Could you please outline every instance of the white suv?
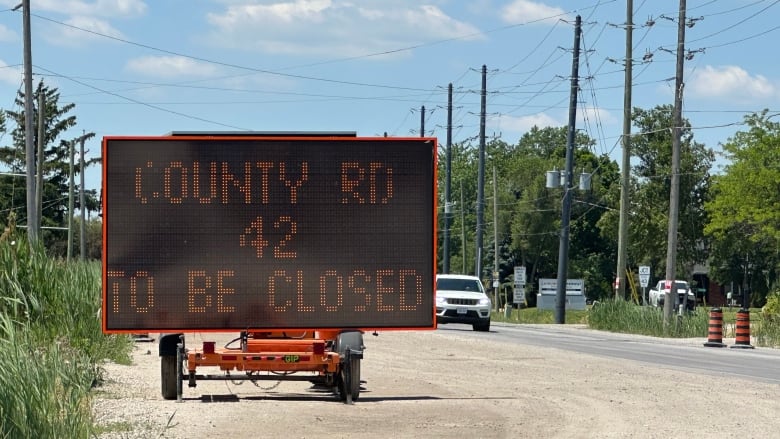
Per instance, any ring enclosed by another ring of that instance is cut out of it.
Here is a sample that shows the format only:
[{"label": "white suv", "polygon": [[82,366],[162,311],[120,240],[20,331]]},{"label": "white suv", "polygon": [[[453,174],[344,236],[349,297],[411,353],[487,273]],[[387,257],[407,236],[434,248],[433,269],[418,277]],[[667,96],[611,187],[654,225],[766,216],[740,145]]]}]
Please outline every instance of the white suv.
[{"label": "white suv", "polygon": [[[684,299],[685,296],[687,300],[685,300],[686,310],[692,311],[695,307],[696,303],[696,297],[686,281],[680,280],[674,280],[674,290],[676,290],[678,297],[673,301],[677,304],[681,303]],[[664,307],[665,297],[668,292],[669,294],[669,288],[666,288],[666,280],[661,280],[648,293],[648,300],[651,306],[660,307]]]},{"label": "white suv", "polygon": [[460,323],[471,324],[474,331],[490,331],[490,315],[492,307],[492,302],[485,292],[483,285],[478,277],[465,275],[438,274],[436,278],[436,305],[437,323],[441,324],[452,323]]}]

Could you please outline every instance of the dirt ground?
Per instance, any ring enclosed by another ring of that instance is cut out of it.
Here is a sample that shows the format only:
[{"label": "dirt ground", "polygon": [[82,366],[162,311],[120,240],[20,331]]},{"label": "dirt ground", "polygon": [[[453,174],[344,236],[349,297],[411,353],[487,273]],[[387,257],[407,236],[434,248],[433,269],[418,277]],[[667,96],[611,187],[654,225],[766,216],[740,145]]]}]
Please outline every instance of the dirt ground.
[{"label": "dirt ground", "polygon": [[[377,338],[366,333],[362,377],[366,382],[355,405],[342,404],[333,393],[312,388],[308,382],[270,381],[251,382],[203,381],[194,389],[184,387],[184,402],[167,401],[160,396],[160,368],[156,342],[137,343],[132,366],[106,364],[107,382],[98,391],[94,406],[95,416],[104,429],[100,439],[162,437],[167,438],[218,437],[247,438],[452,438],[763,438],[780,436],[780,386],[732,378],[717,378],[653,367],[636,362],[603,358],[546,348],[498,343],[455,331],[414,331],[410,332],[382,332]],[[193,347],[214,334],[188,334],[187,343]],[[569,330],[578,331],[577,325],[566,325]],[[233,334],[217,338],[226,342]],[[198,373],[218,373],[212,370]]]}]

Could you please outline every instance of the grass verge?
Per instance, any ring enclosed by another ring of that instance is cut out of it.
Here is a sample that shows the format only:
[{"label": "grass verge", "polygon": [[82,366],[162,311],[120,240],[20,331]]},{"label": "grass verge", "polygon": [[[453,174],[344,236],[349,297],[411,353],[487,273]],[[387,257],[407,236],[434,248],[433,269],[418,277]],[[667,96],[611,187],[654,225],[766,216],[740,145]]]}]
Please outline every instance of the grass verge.
[{"label": "grass verge", "polygon": [[[664,325],[663,312],[660,308],[640,306],[628,301],[618,300],[606,300],[584,310],[565,310],[565,324],[585,324],[594,329],[614,332],[672,338],[709,337],[710,307],[699,307],[693,312],[688,312],[681,316],[675,315],[669,325]],[[780,348],[780,317],[765,314],[758,309],[750,309],[751,334],[756,345],[763,347]],[[518,324],[554,324],[554,310],[539,310],[535,308],[524,308],[512,310],[508,318],[504,312],[493,312],[491,316],[492,321]],[[723,336],[733,337],[734,325],[739,310],[735,308],[723,308]]]},{"label": "grass verge", "polygon": [[99,315],[101,296],[99,263],[66,262],[48,258],[42,248],[31,249],[23,236],[17,236],[13,231],[0,237],[0,438],[19,438],[66,437],[70,438],[93,437],[95,429],[91,411],[90,390],[103,379],[100,365],[105,359],[128,364],[133,342],[128,336],[107,336],[102,333]]}]

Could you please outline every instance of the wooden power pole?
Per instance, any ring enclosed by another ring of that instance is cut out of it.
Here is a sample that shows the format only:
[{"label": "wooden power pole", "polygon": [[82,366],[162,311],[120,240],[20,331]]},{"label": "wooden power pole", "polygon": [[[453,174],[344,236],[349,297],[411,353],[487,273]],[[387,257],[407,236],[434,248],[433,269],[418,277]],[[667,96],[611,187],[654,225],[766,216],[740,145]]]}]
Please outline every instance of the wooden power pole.
[{"label": "wooden power pole", "polygon": [[632,64],[633,4],[633,0],[627,0],[626,38],[625,53],[624,101],[623,112],[623,127],[622,142],[623,146],[621,168],[621,183],[619,229],[616,277],[616,298],[625,299],[627,257],[627,249],[629,233],[630,190],[631,122],[632,76]]},{"label": "wooden power pole", "polygon": [[[667,325],[672,321],[673,307],[677,293],[674,287],[674,283],[676,276],[677,238],[679,212],[680,161],[682,113],[682,103],[684,83],[683,78],[685,29],[686,25],[686,0],[679,0],[678,34],[676,58],[675,93],[673,113],[672,142],[671,185],[668,225],[668,241],[665,278],[667,282],[671,282],[671,286],[668,290],[664,305],[664,324]],[[687,300],[687,296],[682,299]]]}]

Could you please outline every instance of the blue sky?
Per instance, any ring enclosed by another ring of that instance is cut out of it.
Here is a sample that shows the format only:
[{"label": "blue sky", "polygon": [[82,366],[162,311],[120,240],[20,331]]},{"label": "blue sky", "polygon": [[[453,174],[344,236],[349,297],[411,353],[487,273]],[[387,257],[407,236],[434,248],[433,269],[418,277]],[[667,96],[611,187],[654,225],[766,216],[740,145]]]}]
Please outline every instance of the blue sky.
[{"label": "blue sky", "polygon": [[[156,135],[185,130],[210,131],[354,131],[361,135],[419,136],[422,105],[425,109],[425,134],[446,142],[447,84],[454,84],[453,142],[472,139],[479,134],[481,67],[487,65],[487,134],[514,144],[531,126],[561,126],[567,124],[575,15],[582,16],[583,29],[577,128],[597,139],[596,154],[607,153],[620,162],[624,73],[626,2],[617,0],[422,0],[146,0],[31,0],[32,59],[34,80],[59,88],[61,104],[74,102],[78,125],[69,138],[86,131],[98,135],[86,145],[89,157],[98,155],[103,135]],[[683,115],[693,123],[695,139],[715,149],[742,127],[743,115],[765,109],[780,112],[780,59],[774,50],[780,35],[778,0],[687,0],[692,27],[686,28],[685,99]],[[634,0],[634,30],[633,105],[646,108],[673,103],[678,1]],[[23,78],[22,13],[10,10],[21,0],[0,0],[0,109],[12,109]],[[96,188],[101,184],[98,169],[87,173],[87,187]]]}]

